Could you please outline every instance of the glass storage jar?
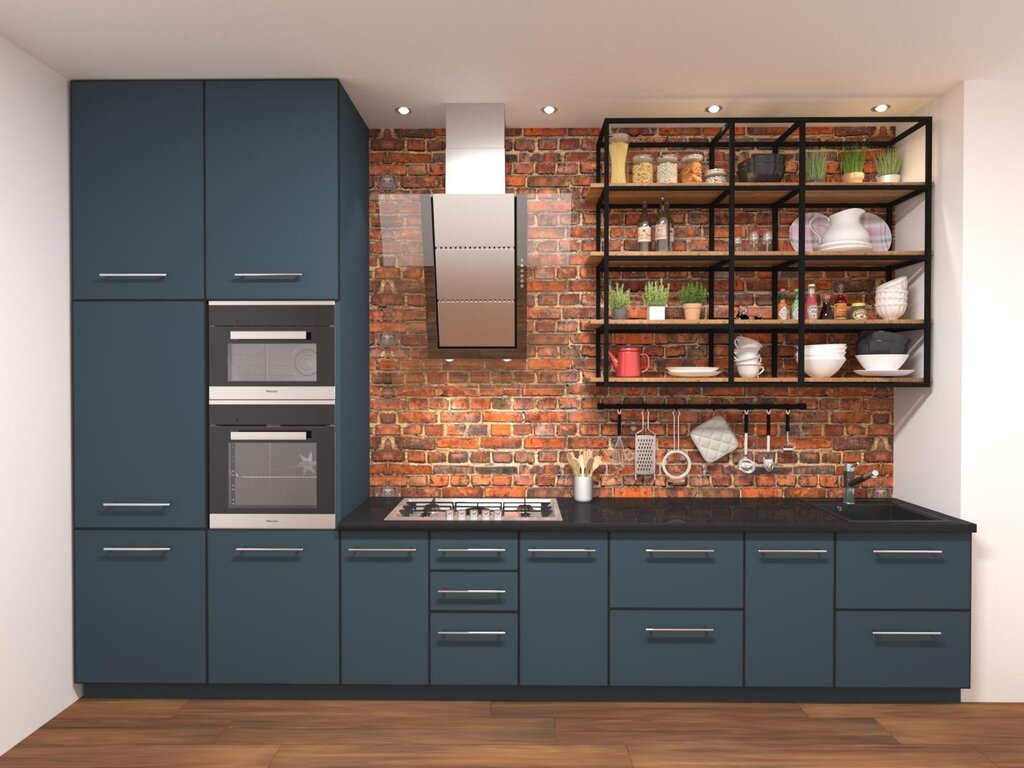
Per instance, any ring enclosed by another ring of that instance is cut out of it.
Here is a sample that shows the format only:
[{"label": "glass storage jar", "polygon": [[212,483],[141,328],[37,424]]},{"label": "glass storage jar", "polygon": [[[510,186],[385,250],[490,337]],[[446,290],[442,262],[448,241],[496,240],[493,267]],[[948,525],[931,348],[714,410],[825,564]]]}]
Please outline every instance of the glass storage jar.
[{"label": "glass storage jar", "polygon": [[654,167],[652,154],[638,154],[634,156],[632,166],[632,180],[634,184],[648,185],[653,183],[654,179]]},{"label": "glass storage jar", "polygon": [[704,183],[704,156],[700,153],[692,153],[686,155],[682,158],[680,172],[680,182],[685,183]]},{"label": "glass storage jar", "polygon": [[704,182],[711,184],[720,184],[724,185],[728,184],[728,171],[723,168],[713,168],[708,170],[704,176]]},{"label": "glass storage jar", "polygon": [[628,152],[629,142],[629,138],[628,134],[622,133],[614,133],[610,135],[609,146],[610,178],[610,184],[626,184],[626,160]]},{"label": "glass storage jar", "polygon": [[669,153],[665,152],[659,156],[657,167],[657,183],[662,184],[673,184],[678,182],[678,155],[674,153]]}]

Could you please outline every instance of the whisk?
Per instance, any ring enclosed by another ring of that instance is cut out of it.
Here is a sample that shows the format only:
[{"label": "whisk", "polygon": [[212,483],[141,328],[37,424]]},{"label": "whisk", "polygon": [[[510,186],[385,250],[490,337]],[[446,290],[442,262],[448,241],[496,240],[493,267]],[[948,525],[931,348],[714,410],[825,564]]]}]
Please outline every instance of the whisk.
[{"label": "whisk", "polygon": [[629,452],[624,443],[622,436],[622,411],[617,408],[617,433],[612,445],[612,462],[617,465],[625,465],[629,460]]}]

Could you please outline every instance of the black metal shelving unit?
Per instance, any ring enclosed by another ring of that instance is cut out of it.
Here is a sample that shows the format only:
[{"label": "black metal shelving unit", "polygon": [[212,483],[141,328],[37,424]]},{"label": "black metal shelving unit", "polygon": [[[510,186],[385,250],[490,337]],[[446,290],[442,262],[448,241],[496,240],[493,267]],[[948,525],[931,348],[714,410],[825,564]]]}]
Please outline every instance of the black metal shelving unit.
[{"label": "black metal shelving unit", "polygon": [[[595,181],[585,197],[596,209],[594,264],[596,268],[594,338],[597,352],[594,384],[619,387],[684,386],[743,386],[760,387],[817,386],[863,386],[926,387],[931,386],[932,202],[932,118],[875,116],[863,118],[835,117],[793,118],[605,118],[597,141]],[[796,320],[778,321],[775,302],[782,274],[796,273],[800,297],[806,296],[807,272],[883,271],[890,280],[897,269],[919,265],[923,268],[923,317],[911,320],[807,321],[802,310]],[[708,365],[714,365],[715,338],[727,334],[729,350],[738,332],[771,333],[771,376],[755,379],[737,378],[730,354],[727,377],[701,379],[660,377],[612,378],[607,354],[613,333],[707,333]],[[799,364],[794,376],[779,377],[779,337],[795,334],[799,351],[803,350],[807,333],[854,333],[866,330],[922,331],[923,340],[921,377],[808,379]],[[816,209],[859,207],[884,209],[887,223],[895,228],[896,206],[923,195],[923,249],[911,251],[838,252],[826,255],[806,252],[805,227],[799,227],[799,243],[795,253],[779,250],[779,211],[796,208],[799,222]],[[923,130],[924,182],[891,183],[807,183],[805,174],[807,149],[837,149],[851,141],[808,139],[809,126],[851,126],[906,125],[904,129],[887,139],[855,140],[872,148],[892,147]],[[730,184],[690,184],[610,185],[602,183],[610,166],[610,134],[614,130],[668,126],[700,128],[700,135],[662,138],[656,141],[630,140],[630,150],[657,149],[706,150],[709,168],[716,167],[716,152],[727,152]],[[709,318],[701,321],[615,321],[609,317],[610,276],[615,272],[707,272]],[[675,209],[705,209],[708,213],[708,251],[638,252],[610,252],[611,211],[638,208],[644,200],[657,200],[664,196]],[[737,152],[754,149],[796,150],[799,174],[797,183],[737,183]],[[772,320],[740,320],[736,319],[735,286],[738,273],[771,272]],[[771,210],[772,250],[765,252],[736,251],[735,242],[737,210]],[[728,318],[714,318],[716,274],[728,272]],[[728,250],[716,250],[716,212],[728,209]],[[739,136],[737,129],[749,126],[778,126],[777,136]]]}]

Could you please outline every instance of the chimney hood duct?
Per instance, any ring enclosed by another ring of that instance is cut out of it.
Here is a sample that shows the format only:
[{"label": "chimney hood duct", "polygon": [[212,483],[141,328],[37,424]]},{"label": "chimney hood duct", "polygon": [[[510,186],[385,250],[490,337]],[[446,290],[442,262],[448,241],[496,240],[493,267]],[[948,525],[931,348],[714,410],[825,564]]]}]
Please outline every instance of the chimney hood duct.
[{"label": "chimney hood duct", "polygon": [[522,358],[526,352],[526,197],[505,194],[504,106],[500,104],[455,104],[446,106],[446,193],[424,196],[422,214],[429,350],[431,358]]}]

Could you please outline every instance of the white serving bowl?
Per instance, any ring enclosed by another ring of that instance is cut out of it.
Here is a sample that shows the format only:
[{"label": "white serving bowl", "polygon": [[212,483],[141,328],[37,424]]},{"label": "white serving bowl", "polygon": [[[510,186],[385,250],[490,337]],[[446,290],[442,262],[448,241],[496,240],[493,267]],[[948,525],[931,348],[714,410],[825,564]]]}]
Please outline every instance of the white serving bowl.
[{"label": "white serving bowl", "polygon": [[805,347],[808,351],[845,350],[849,345],[845,343],[824,343],[822,344],[806,344]]},{"label": "white serving bowl", "polygon": [[829,378],[833,376],[842,368],[846,361],[845,357],[839,358],[809,358],[804,361],[804,371],[807,376],[813,378]]},{"label": "white serving bowl", "polygon": [[889,281],[885,282],[876,287],[876,290],[881,289],[906,289],[908,285],[908,278],[905,276],[901,276]]},{"label": "white serving bowl", "polygon": [[909,357],[909,354],[865,354],[856,356],[857,360],[865,370],[899,370]]},{"label": "white serving bowl", "polygon": [[875,305],[875,310],[878,317],[885,320],[893,320],[900,319],[906,312],[908,308],[908,302],[906,300],[896,303],[879,303]]},{"label": "white serving bowl", "polygon": [[902,301],[907,300],[909,296],[909,292],[876,292],[875,297],[875,303],[886,301]]}]

